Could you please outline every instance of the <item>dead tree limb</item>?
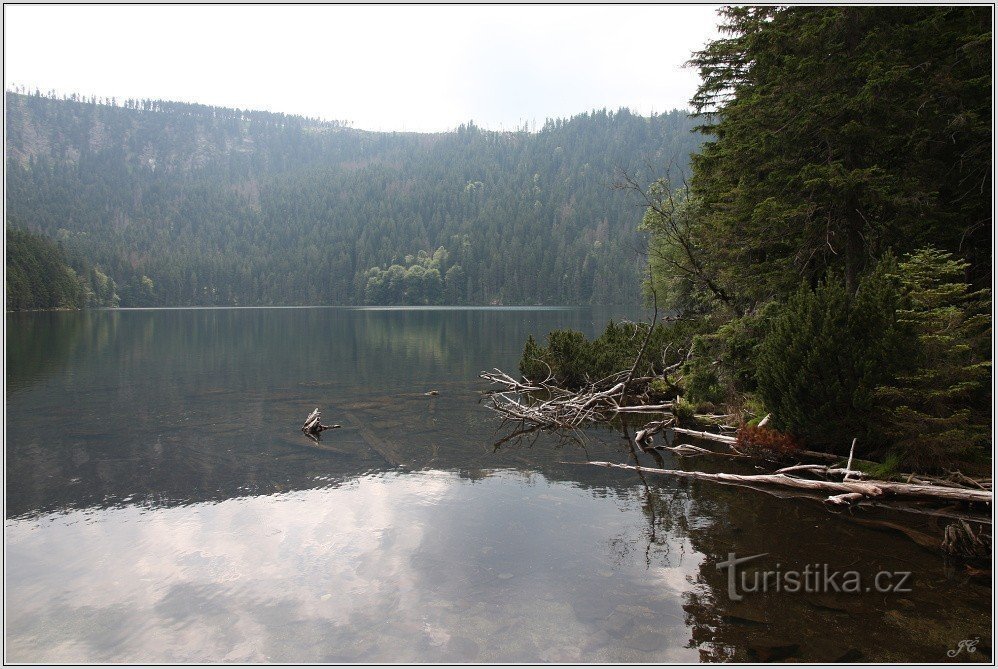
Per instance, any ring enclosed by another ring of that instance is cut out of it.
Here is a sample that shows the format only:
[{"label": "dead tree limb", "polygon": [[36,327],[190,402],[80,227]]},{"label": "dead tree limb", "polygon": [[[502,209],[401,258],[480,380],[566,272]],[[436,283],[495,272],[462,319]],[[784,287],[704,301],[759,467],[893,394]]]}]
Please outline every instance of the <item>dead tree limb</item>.
[{"label": "dead tree limb", "polygon": [[663,448],[681,457],[686,457],[704,455],[733,458],[750,458],[751,456],[735,453],[729,453],[713,451],[692,445],[688,444],[682,444],[674,446],[668,446]]},{"label": "dead tree limb", "polygon": [[[946,487],[899,483],[884,481],[869,482],[851,481],[821,481],[793,477],[783,474],[745,475],[651,468],[607,462],[592,461],[588,464],[605,467],[636,470],[648,473],[662,474],[739,485],[745,484],[762,485],[771,485],[833,493],[833,497],[850,493],[858,493],[865,498],[879,497],[883,495],[902,498],[987,503],[993,502],[993,494],[989,491],[977,490],[968,488],[960,490]],[[837,502],[847,501],[840,498]]]},{"label": "dead tree limb", "polygon": [[647,332],[641,347],[629,372],[624,382],[623,388],[621,392],[621,398],[620,403],[625,405],[626,399],[627,387],[631,382],[650,341],[654,332],[658,318],[658,313],[657,294],[653,286],[653,282],[649,282],[649,287],[652,293],[653,299],[653,315]]},{"label": "dead tree limb", "polygon": [[730,436],[701,431],[699,431],[683,428],[673,428],[673,432],[696,437],[701,439],[715,441],[727,444],[733,444],[737,443],[737,438]]},{"label": "dead tree limb", "polygon": [[648,423],[634,434],[634,442],[643,450],[646,450],[652,446],[653,442],[653,436],[674,423],[675,418],[671,417],[658,421],[653,421]]}]

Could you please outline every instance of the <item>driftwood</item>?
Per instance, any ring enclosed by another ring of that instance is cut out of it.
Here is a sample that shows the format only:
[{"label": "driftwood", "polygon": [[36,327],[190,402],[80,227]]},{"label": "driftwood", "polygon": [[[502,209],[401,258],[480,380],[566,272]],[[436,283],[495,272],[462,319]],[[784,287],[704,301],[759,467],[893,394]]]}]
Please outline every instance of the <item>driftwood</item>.
[{"label": "driftwood", "polygon": [[[748,484],[759,485],[772,485],[833,493],[828,502],[843,503],[863,498],[886,496],[901,498],[993,503],[993,494],[989,491],[966,488],[960,489],[936,486],[879,481],[875,482],[845,481],[820,481],[794,477],[784,474],[745,475],[651,468],[607,462],[591,461],[591,465],[632,470],[648,473],[670,475],[736,485]],[[842,495],[851,495],[843,500]]]},{"label": "driftwood", "polygon": [[650,422],[635,433],[634,440],[637,446],[645,451],[652,446],[653,440],[653,436],[674,423],[674,418],[667,418],[662,420]]},{"label": "driftwood", "polygon": [[[691,436],[701,439],[727,444],[736,452],[740,452],[733,447],[737,442],[737,438],[733,436],[718,434],[710,432],[699,431],[683,428],[673,428],[674,432]],[[802,458],[808,458],[830,462],[839,462],[845,458],[832,454],[802,449],[793,451],[793,455]]]},{"label": "driftwood", "polygon": [[[791,454],[802,464],[782,468],[774,473],[747,475],[653,468],[634,465],[592,461],[585,464],[637,471],[643,477],[643,473],[671,475],[751,488],[782,497],[804,496],[842,507],[873,506],[956,519],[947,529],[941,547],[953,555],[988,556],[991,549],[990,535],[975,535],[966,521],[990,524],[990,518],[984,519],[938,507],[941,502],[993,504],[992,480],[976,480],[953,471],[947,478],[909,475],[905,482],[872,480],[863,472],[853,468],[853,463],[876,464],[854,458],[857,439],[853,439],[847,456],[796,448]],[[479,375],[501,389],[487,392],[494,410],[507,420],[520,422],[520,428],[496,446],[509,439],[546,430],[576,433],[585,424],[611,421],[623,414],[656,414],[660,416],[635,432],[634,443],[644,451],[654,448],[653,436],[670,427],[674,433],[725,444],[727,452],[719,452],[688,444],[663,447],[678,457],[713,455],[732,458],[759,457],[739,451],[737,436],[675,427],[674,402],[655,404],[629,404],[627,395],[652,377],[634,378],[651,336],[650,328],[630,369],[591,383],[576,392],[557,386],[548,367],[548,378],[542,381],[518,380],[497,369]],[[632,401],[648,402],[648,394],[637,391]],[[730,415],[702,416],[718,424]],[[667,373],[682,363],[667,368],[662,376],[670,386]],[[768,413],[758,424],[763,427],[771,421]],[[807,463],[807,459],[828,464]]]},{"label": "driftwood", "polygon": [[990,558],[991,554],[991,537],[982,534],[983,538],[974,532],[966,521],[960,520],[950,524],[945,528],[942,548],[946,553],[963,557]]},{"label": "driftwood", "polygon": [[590,384],[577,392],[568,391],[553,384],[550,378],[537,382],[518,380],[495,368],[492,372],[481,372],[480,377],[503,388],[485,393],[491,401],[491,408],[507,419],[540,426],[546,429],[558,429],[575,430],[589,422],[607,422],[622,414],[662,413],[673,407],[672,402],[649,405],[625,405],[624,401],[629,384],[639,380],[631,377],[630,372],[615,374]]},{"label": "driftwood", "polygon": [[729,453],[719,452],[688,444],[680,444],[675,446],[666,446],[663,450],[667,450],[678,456],[683,457],[705,455],[732,458],[748,458],[752,456],[736,453]]},{"label": "driftwood", "polygon": [[855,479],[862,479],[866,478],[866,474],[862,471],[845,468],[835,468],[817,464],[800,464],[787,467],[777,470],[776,474],[787,474],[804,472],[826,476],[833,475],[838,475],[842,476],[844,480],[851,476]]},{"label": "driftwood", "polygon": [[716,434],[711,432],[699,431],[677,427],[672,430],[679,434],[683,434],[696,437],[700,439],[714,441],[727,444],[733,444],[737,443],[737,438],[732,436]]},{"label": "driftwood", "polygon": [[318,442],[318,437],[323,430],[340,428],[340,425],[323,425],[320,421],[320,412],[317,407],[306,419],[301,429],[301,431]]}]

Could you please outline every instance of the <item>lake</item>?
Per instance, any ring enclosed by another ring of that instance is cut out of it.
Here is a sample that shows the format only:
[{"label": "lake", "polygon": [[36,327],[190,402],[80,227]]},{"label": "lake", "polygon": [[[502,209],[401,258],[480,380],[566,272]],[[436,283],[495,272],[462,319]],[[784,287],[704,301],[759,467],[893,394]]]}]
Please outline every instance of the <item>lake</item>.
[{"label": "lake", "polygon": [[[593,428],[569,443],[552,435],[494,446],[508,431],[481,401],[481,369],[515,370],[525,338],[565,326],[595,335],[610,316],[640,318],[641,310],[510,308],[156,309],[7,315],[5,653],[7,662],[686,662],[732,660],[867,661],[946,661],[962,640],[978,640],[953,661],[991,659],[991,588],[930,545],[942,535],[938,518],[904,519],[869,510],[833,511],[819,501],[779,498],[761,491],[586,466],[584,460],[632,461],[633,452],[619,431]],[[902,592],[746,592],[730,597],[727,572],[716,567],[730,555],[759,556],[745,566],[754,570],[803,570],[810,565],[857,573],[867,585],[881,572],[912,574]],[[641,454],[643,465],[718,470],[730,463]],[[298,429],[316,406],[326,422],[342,424],[315,444]]]}]

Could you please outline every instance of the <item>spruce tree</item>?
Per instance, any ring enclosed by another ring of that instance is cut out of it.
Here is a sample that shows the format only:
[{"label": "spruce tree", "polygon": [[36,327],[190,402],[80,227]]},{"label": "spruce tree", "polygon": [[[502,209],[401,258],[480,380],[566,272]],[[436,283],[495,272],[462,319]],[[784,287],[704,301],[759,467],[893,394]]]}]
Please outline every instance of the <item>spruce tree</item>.
[{"label": "spruce tree", "polygon": [[704,252],[709,275],[747,309],[753,304],[791,294],[802,277],[814,285],[832,269],[854,290],[863,274],[888,248],[904,254],[930,244],[966,258],[974,285],[989,284],[991,224],[991,9],[986,7],[736,7],[723,10],[725,36],[693,56],[691,63],[699,68],[703,82],[692,103],[711,139],[693,160],[692,196],[702,204],[695,241]]},{"label": "spruce tree", "polygon": [[952,254],[929,248],[912,254],[898,266],[895,276],[901,287],[904,303],[898,314],[898,324],[916,334],[917,346],[911,365],[892,382],[877,389],[884,429],[894,442],[896,452],[908,467],[925,469],[983,460],[989,451],[991,395],[990,391],[991,349],[990,299],[987,291],[973,291],[964,278],[968,263],[953,258]]}]

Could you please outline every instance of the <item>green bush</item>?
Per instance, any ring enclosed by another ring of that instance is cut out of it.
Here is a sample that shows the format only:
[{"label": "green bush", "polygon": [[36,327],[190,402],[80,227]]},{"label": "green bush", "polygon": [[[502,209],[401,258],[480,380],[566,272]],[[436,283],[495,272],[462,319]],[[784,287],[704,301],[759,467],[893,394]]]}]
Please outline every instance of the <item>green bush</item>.
[{"label": "green bush", "polygon": [[[563,387],[576,389],[616,373],[628,371],[634,363],[648,334],[649,325],[644,323],[618,323],[610,321],[601,335],[593,340],[587,339],[582,333],[571,330],[556,330],[547,334],[547,346],[540,346],[531,336],[527,340],[519,367],[522,374],[532,380],[542,380],[552,373],[557,383]],[[665,367],[679,362],[684,358],[689,341],[702,324],[697,321],[680,321],[675,323],[655,325],[644,354],[636,370],[636,376],[653,376],[661,374]]]},{"label": "green bush", "polygon": [[666,399],[670,394],[671,388],[663,378],[657,378],[650,381],[647,388],[649,395],[652,399]]},{"label": "green bush", "polygon": [[841,281],[831,278],[813,290],[805,284],[791,297],[773,320],[769,331],[759,348],[757,377],[759,395],[773,415],[774,427],[804,439],[808,444],[839,452],[848,450],[852,437],[857,437],[865,450],[884,444],[884,435],[877,427],[874,406],[875,389],[890,380],[912,347],[911,339],[898,324],[896,313],[899,302],[899,290],[895,276],[893,259],[888,258],[851,293]]},{"label": "green bush", "polygon": [[732,390],[741,393],[754,391],[757,387],[756,373],[759,348],[768,333],[771,321],[779,312],[779,305],[775,302],[770,302],[754,312],[730,321],[718,329],[714,336],[717,360],[723,377],[730,383]]},{"label": "green bush", "polygon": [[678,397],[673,407],[673,413],[676,418],[678,425],[686,425],[695,423],[695,407],[693,403],[681,397]]},{"label": "green bush", "polygon": [[548,336],[548,349],[550,360],[554,362],[553,368],[557,378],[562,385],[569,387],[580,387],[590,380],[594,380],[592,375],[597,374],[594,363],[594,358],[591,342],[580,332],[570,330],[552,331]]},{"label": "green bush", "polygon": [[519,369],[522,375],[527,378],[532,380],[539,381],[544,380],[549,374],[549,367],[544,363],[545,350],[537,344],[532,336],[528,336],[519,365]]},{"label": "green bush", "polygon": [[693,339],[692,345],[694,353],[683,367],[684,374],[683,383],[686,393],[686,398],[695,405],[710,404],[719,404],[724,401],[725,393],[712,358],[707,351],[708,348],[704,337],[698,336]]},{"label": "green bush", "polygon": [[863,461],[854,462],[853,467],[863,472],[871,478],[889,480],[899,473],[902,463],[902,459],[897,452],[892,450],[888,452],[882,463],[878,463],[868,464]]}]

